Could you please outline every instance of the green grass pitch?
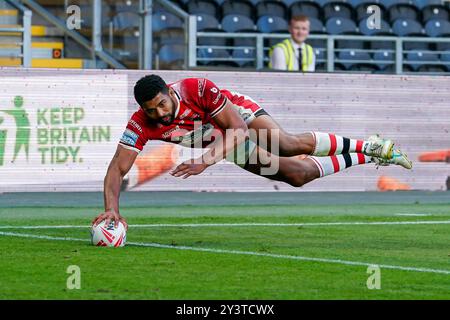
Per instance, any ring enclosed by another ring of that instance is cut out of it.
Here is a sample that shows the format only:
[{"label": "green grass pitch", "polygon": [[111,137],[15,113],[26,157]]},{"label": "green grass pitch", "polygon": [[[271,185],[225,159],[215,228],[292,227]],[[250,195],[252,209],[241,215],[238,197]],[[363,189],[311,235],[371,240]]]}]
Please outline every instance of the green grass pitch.
[{"label": "green grass pitch", "polygon": [[[100,207],[73,208],[67,207],[0,207],[0,299],[450,299],[450,212],[447,204],[382,204],[352,205],[344,204],[264,205],[211,205],[123,207],[122,211],[131,226],[128,232],[127,246],[118,249],[95,247],[91,245],[88,225],[93,217],[101,211]],[[66,285],[68,276],[67,269],[71,264],[79,266],[81,273],[81,289],[68,289]],[[380,289],[367,289],[368,265],[380,265]],[[395,222],[415,222],[419,224],[395,224]],[[63,228],[48,228],[42,226],[70,226]],[[22,226],[37,226],[27,229]]]}]

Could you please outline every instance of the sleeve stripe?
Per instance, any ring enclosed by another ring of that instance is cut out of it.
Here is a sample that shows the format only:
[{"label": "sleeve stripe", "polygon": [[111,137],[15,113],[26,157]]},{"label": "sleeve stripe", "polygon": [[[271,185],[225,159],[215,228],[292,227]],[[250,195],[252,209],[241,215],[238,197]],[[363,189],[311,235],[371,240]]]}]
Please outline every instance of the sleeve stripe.
[{"label": "sleeve stripe", "polygon": [[124,142],[119,142],[119,146],[120,145],[126,149],[134,151],[138,153],[139,153],[142,151],[140,150],[139,149],[123,143]]},{"label": "sleeve stripe", "polygon": [[226,97],[222,105],[216,109],[210,114],[212,118],[213,117],[214,117],[223,110],[228,100]]}]

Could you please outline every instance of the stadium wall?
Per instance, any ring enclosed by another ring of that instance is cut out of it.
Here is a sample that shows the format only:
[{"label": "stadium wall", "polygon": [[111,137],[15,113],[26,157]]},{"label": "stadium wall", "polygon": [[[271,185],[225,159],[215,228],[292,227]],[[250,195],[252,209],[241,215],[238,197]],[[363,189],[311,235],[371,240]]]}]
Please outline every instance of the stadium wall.
[{"label": "stadium wall", "polygon": [[[354,138],[365,138],[376,132],[391,138],[415,161],[412,172],[398,167],[383,167],[377,170],[373,165],[360,166],[332,176],[317,180],[301,188],[295,188],[248,173],[231,163],[223,162],[207,169],[203,174],[182,180],[170,176],[166,171],[173,165],[200,152],[158,142],[149,142],[127,178],[129,190],[256,191],[372,191],[382,189],[380,177],[393,179],[413,190],[445,190],[450,172],[450,164],[445,162],[445,158],[422,162],[424,154],[450,150],[450,77],[349,74],[319,74],[192,71],[155,71],[170,83],[185,77],[208,77],[220,87],[240,92],[253,98],[289,132],[298,133],[313,130],[333,133]],[[104,174],[129,117],[138,107],[132,95],[134,82],[151,71],[93,70],[61,70],[0,68],[0,192],[59,191],[102,191]],[[136,186],[138,179],[145,182]]]}]

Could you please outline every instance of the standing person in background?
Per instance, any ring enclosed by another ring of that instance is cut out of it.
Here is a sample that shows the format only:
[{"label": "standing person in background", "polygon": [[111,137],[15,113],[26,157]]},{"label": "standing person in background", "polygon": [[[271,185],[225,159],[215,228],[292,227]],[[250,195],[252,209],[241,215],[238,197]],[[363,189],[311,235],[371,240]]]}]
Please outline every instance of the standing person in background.
[{"label": "standing person in background", "polygon": [[269,68],[277,70],[298,71],[304,71],[315,72],[315,55],[312,47],[305,43],[310,31],[310,23],[308,17],[303,15],[293,16],[290,21],[289,26],[289,31],[291,35],[291,39],[286,39],[272,47],[269,53],[270,61]]}]

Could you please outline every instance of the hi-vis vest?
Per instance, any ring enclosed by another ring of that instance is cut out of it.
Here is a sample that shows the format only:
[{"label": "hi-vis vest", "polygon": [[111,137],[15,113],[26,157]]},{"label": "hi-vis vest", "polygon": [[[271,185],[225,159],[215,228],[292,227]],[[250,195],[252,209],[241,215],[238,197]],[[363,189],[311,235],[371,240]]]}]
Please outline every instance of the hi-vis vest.
[{"label": "hi-vis vest", "polygon": [[[275,45],[270,49],[269,53],[269,57],[272,58],[273,50],[277,47],[281,47],[283,50],[286,58],[287,68],[288,71],[294,71],[294,61],[297,59],[295,51],[293,47],[290,39],[285,39],[285,40]],[[302,61],[302,66],[301,70],[303,71],[308,70],[308,66],[310,66],[313,62],[313,48],[309,45],[305,43],[305,50],[303,50]],[[273,68],[271,62],[269,62],[269,68]]]}]

